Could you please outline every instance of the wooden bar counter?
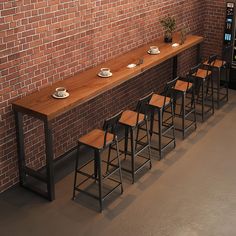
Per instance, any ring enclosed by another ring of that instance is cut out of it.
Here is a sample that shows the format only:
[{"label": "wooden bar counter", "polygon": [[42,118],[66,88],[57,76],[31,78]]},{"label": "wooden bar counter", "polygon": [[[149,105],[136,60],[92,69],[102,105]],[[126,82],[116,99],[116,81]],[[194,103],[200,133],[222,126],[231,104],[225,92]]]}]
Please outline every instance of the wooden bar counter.
[{"label": "wooden bar counter", "polygon": [[[29,189],[51,200],[55,200],[55,187],[53,161],[53,142],[51,121],[55,118],[85,102],[90,100],[99,95],[117,86],[147,70],[162,63],[167,60],[173,58],[173,76],[176,76],[177,72],[177,55],[186,50],[194,46],[198,45],[198,48],[203,39],[201,36],[188,35],[184,44],[180,45],[176,47],[172,47],[172,44],[167,44],[161,39],[135,49],[95,67],[87,70],[64,80],[56,82],[52,85],[42,89],[13,102],[13,109],[15,113],[18,150],[19,168],[20,182],[21,186]],[[44,121],[45,140],[46,152],[46,176],[29,168],[25,164],[24,136],[23,129],[23,114],[27,114]],[[27,176],[29,175],[33,177],[47,185],[47,190],[45,191],[38,189],[34,186],[30,186],[27,182]],[[65,87],[69,93],[69,97],[62,99],[56,99],[52,97],[52,95],[57,87]],[[112,77],[106,78],[102,78],[97,75],[102,67],[107,67],[111,69]],[[147,52],[152,45],[158,46],[161,54],[153,55],[149,55]],[[140,59],[142,59],[143,63],[133,68],[127,68],[127,65],[133,63],[137,64]],[[179,43],[179,38],[177,34],[173,39],[173,43]]]},{"label": "wooden bar counter", "polygon": [[[174,48],[169,44],[164,43],[159,40],[153,42],[126,53],[116,58],[90,69],[62,81],[57,82],[51,86],[29,95],[13,103],[13,108],[28,114],[31,114],[37,117],[50,120],[73,108],[122,83],[141,73],[146,70],[158,65],[167,60],[174,57],[185,50],[202,42],[204,38],[197,36],[188,36],[184,44]],[[55,99],[51,96],[55,90],[56,87],[61,87],[61,86],[65,87],[68,91],[70,95],[69,97],[63,100]],[[102,67],[109,67],[114,76],[107,78],[101,78],[96,75]],[[161,54],[155,55],[149,55],[147,52],[150,45],[158,45]],[[144,63],[131,69],[127,68],[127,65],[133,63],[137,63],[140,58],[142,58]],[[178,42],[178,40],[174,38],[174,42]]]}]

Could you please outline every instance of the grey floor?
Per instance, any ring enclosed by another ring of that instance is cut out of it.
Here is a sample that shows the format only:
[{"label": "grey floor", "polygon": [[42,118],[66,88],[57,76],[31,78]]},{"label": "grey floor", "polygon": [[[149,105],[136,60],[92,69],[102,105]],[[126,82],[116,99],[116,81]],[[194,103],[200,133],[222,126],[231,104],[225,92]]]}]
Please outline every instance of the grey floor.
[{"label": "grey floor", "polygon": [[176,149],[165,156],[164,160],[158,161],[153,157],[153,168],[140,176],[134,185],[130,185],[130,180],[124,176],[125,188],[123,195],[115,195],[105,203],[105,209],[102,214],[97,212],[98,206],[94,200],[80,197],[75,201],[71,200],[73,177],[72,172],[59,181],[56,186],[56,201],[48,202],[18,187],[12,189],[0,195],[0,236],[43,235],[66,235],[105,236],[109,235],[168,236],[236,236],[236,91],[230,91],[230,101],[226,104],[204,123],[198,125],[197,131],[192,133],[184,142],[179,137]]}]

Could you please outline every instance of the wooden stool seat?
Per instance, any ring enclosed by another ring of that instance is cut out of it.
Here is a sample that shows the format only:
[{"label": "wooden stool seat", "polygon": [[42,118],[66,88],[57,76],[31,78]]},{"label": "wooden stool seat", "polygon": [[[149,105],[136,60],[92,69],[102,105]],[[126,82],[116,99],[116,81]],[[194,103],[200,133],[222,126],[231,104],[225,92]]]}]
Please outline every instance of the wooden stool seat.
[{"label": "wooden stool seat", "polygon": [[185,92],[191,88],[192,88],[193,84],[190,82],[183,81],[181,80],[177,80],[176,84],[175,85],[174,89],[182,92]]},{"label": "wooden stool seat", "polygon": [[[226,65],[226,61],[218,59],[216,59],[215,62],[210,65],[210,66],[218,68],[222,68],[221,67]],[[205,65],[209,65],[208,62],[208,60],[204,62]]]},{"label": "wooden stool seat", "polygon": [[[144,114],[140,113],[130,110],[127,110],[123,112],[121,118],[120,117],[119,123],[125,125],[133,127],[135,127],[137,124],[138,123],[139,124],[144,121]],[[137,118],[138,118],[138,122],[137,123]]]},{"label": "wooden stool seat", "polygon": [[211,71],[199,68],[196,73],[195,76],[202,79],[206,79],[206,77],[210,76],[212,72]]},{"label": "wooden stool seat", "polygon": [[[95,129],[93,130],[87,134],[79,138],[79,142],[83,144],[91,147],[97,149],[102,149],[104,144],[105,134],[105,130]],[[107,133],[106,142],[106,146],[107,146],[113,142],[114,136],[114,135],[108,132]]]},{"label": "wooden stool seat", "polygon": [[[165,100],[165,96],[164,96],[157,94],[153,94],[151,99],[149,103],[149,105],[153,106],[154,107],[161,108],[165,105],[166,106],[170,103],[170,98],[168,97],[167,96]],[[163,103],[165,102],[165,104]]]}]

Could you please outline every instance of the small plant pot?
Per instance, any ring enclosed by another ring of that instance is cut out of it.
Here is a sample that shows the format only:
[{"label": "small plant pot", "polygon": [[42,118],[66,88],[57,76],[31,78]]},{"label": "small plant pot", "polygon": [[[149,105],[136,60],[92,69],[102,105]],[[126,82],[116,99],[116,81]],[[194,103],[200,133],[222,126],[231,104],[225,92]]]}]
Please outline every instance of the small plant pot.
[{"label": "small plant pot", "polygon": [[172,41],[172,32],[167,31],[166,33],[165,31],[164,38],[164,42],[169,43],[173,42]]},{"label": "small plant pot", "polygon": [[172,43],[172,37],[164,37],[164,42],[167,43]]}]

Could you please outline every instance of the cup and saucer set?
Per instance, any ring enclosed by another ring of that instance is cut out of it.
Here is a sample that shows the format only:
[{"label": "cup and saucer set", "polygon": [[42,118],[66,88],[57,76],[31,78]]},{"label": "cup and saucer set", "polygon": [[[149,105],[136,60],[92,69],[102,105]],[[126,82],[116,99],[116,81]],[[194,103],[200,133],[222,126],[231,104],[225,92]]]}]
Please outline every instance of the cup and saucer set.
[{"label": "cup and saucer set", "polygon": [[150,46],[149,50],[147,52],[152,55],[156,55],[160,53],[160,51],[158,47],[156,46]]},{"label": "cup and saucer set", "polygon": [[66,89],[67,88],[62,87],[58,87],[57,89],[56,87],[54,94],[53,92],[52,97],[59,99],[63,99],[68,97],[69,95],[69,94]]},{"label": "cup and saucer set", "polygon": [[101,68],[100,73],[99,71],[98,76],[103,78],[107,78],[112,76],[112,73],[109,68]]}]

